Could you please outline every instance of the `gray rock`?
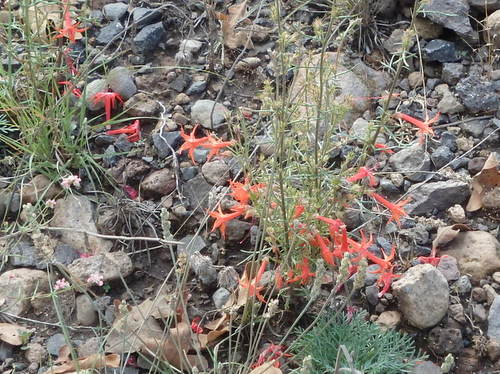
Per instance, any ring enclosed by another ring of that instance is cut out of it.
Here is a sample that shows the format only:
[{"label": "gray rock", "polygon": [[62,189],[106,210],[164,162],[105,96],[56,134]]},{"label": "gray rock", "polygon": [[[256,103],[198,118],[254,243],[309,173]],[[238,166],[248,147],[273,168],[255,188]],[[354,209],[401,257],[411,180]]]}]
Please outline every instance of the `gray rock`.
[{"label": "gray rock", "polygon": [[113,145],[109,145],[105,150],[103,156],[103,162],[105,167],[108,168],[112,167],[116,165],[119,159],[118,155],[116,154],[116,150],[114,146]]},{"label": "gray rock", "polygon": [[207,85],[207,81],[194,81],[186,91],[186,94],[189,95],[195,95],[202,94],[206,89]]},{"label": "gray rock", "polygon": [[133,76],[131,72],[125,67],[114,67],[108,74],[107,78],[107,82],[111,90],[119,94],[125,100],[127,100],[133,96],[137,92],[137,88],[134,82]]},{"label": "gray rock", "polygon": [[399,193],[400,193],[399,188],[394,185],[389,179],[383,178],[381,179],[380,180],[379,185],[382,190],[387,195],[395,195]]},{"label": "gray rock", "polygon": [[218,272],[218,285],[228,290],[233,291],[237,289],[239,285],[239,275],[235,268],[231,266],[225,266]]},{"label": "gray rock", "polygon": [[13,357],[13,350],[14,346],[11,345],[2,341],[0,341],[0,360],[4,361],[8,359]]},{"label": "gray rock", "polygon": [[375,284],[379,277],[379,274],[373,272],[377,271],[381,267],[380,266],[376,264],[370,264],[366,269],[365,281],[365,285],[368,286]]},{"label": "gray rock", "polygon": [[442,72],[441,79],[446,83],[450,85],[455,85],[465,73],[465,66],[460,63],[444,63],[442,67]]},{"label": "gray rock", "polygon": [[412,374],[442,374],[441,368],[435,364],[430,361],[425,361],[423,362],[419,362],[415,367],[411,373]]},{"label": "gray rock", "polygon": [[68,344],[66,340],[64,335],[60,333],[58,333],[49,337],[46,343],[46,347],[49,354],[56,356],[58,356],[60,350],[64,345]]},{"label": "gray rock", "polygon": [[414,266],[404,273],[401,278],[394,282],[392,286],[393,292],[399,301],[400,309],[404,316],[412,326],[422,329],[434,326],[446,315],[448,309],[449,299],[449,291],[448,284],[444,276],[433,266],[428,264]]},{"label": "gray rock", "polygon": [[435,209],[439,211],[444,211],[453,205],[463,203],[470,195],[468,184],[464,182],[448,180],[449,181],[444,181],[428,183],[421,185],[415,185],[411,187],[409,191],[412,199],[405,207],[406,212],[411,215],[423,215],[431,212]]},{"label": "gray rock", "polygon": [[489,311],[488,316],[488,328],[487,333],[489,338],[496,341],[500,342],[500,295],[495,297]]},{"label": "gray rock", "polygon": [[133,145],[128,139],[128,135],[126,134],[120,134],[116,140],[114,145],[119,152],[127,153],[131,151]]},{"label": "gray rock", "polygon": [[379,302],[379,296],[378,298],[379,289],[377,285],[373,284],[374,285],[367,286],[365,289],[366,298],[369,304],[373,305],[377,305]]},{"label": "gray rock", "polygon": [[[475,157],[468,161],[467,168],[469,172],[472,176],[477,174],[481,171],[484,166],[486,159],[485,157]],[[483,203],[484,205],[484,201],[483,200]],[[484,195],[483,198],[484,199]]]},{"label": "gray rock", "polygon": [[190,267],[200,280],[202,284],[206,286],[210,286],[214,285],[217,281],[217,270],[208,256],[203,256],[198,251],[189,258]]},{"label": "gray rock", "polygon": [[[54,212],[53,218],[50,223],[50,227],[58,227],[83,230],[90,232],[97,233],[97,230],[94,219],[94,208],[91,201],[85,196],[80,196],[69,194],[64,198],[58,200]],[[70,230],[59,230],[61,242],[69,245],[82,253],[97,253],[109,251],[112,245],[112,242],[101,238]]]},{"label": "gray rock", "polygon": [[159,44],[161,42],[165,40],[167,35],[166,31],[163,26],[162,22],[158,22],[150,25],[145,26],[135,37],[133,40],[134,42],[136,53],[146,54],[152,52]]},{"label": "gray rock", "polygon": [[192,80],[191,75],[187,74],[181,74],[177,76],[169,83],[169,88],[170,88],[178,92],[182,92],[190,84]]},{"label": "gray rock", "polygon": [[[365,142],[369,140],[368,136],[374,136],[374,126],[368,121],[363,118],[357,118],[354,122],[349,130],[349,134],[353,137],[357,144],[363,145]],[[377,138],[376,143],[385,143],[385,138],[381,133]],[[370,127],[372,127],[371,132]]]},{"label": "gray rock", "polygon": [[77,320],[80,325],[87,326],[93,326],[97,321],[97,312],[95,308],[91,298],[85,294],[81,294],[76,299],[76,314]]},{"label": "gray rock", "polygon": [[25,352],[25,356],[28,361],[28,362],[33,363],[42,364],[40,363],[46,362],[45,361],[47,357],[47,351],[44,346],[38,343],[29,343]]},{"label": "gray rock", "polygon": [[450,242],[443,253],[456,258],[461,272],[470,275],[471,279],[474,284],[478,284],[480,281],[496,271],[500,270],[500,244],[495,237],[487,232],[479,231],[460,232],[454,240]]},{"label": "gray rock", "polygon": [[429,345],[434,353],[442,355],[449,353],[458,354],[464,347],[462,335],[460,329],[435,327],[429,333]]},{"label": "gray rock", "polygon": [[422,12],[425,17],[436,23],[454,31],[459,35],[471,41],[478,39],[478,35],[473,29],[470,23],[469,16],[469,5],[467,0],[430,0],[422,4]]},{"label": "gray rock", "polygon": [[95,139],[95,143],[97,146],[101,146],[103,147],[108,146],[114,144],[115,140],[115,137],[110,135],[102,134],[98,135],[97,135]]},{"label": "gray rock", "polygon": [[131,274],[133,267],[132,263],[128,255],[122,251],[112,252],[99,254],[89,257],[80,258],[76,260],[68,266],[68,270],[72,277],[74,277],[86,284],[88,279],[92,275],[99,275],[103,276],[103,282],[107,282],[117,280],[125,277]]},{"label": "gray rock", "polygon": [[145,8],[139,7],[135,7],[132,12],[132,16],[134,24],[140,29],[147,25],[157,22],[161,17],[161,12],[156,9]]},{"label": "gray rock", "polygon": [[500,9],[500,0],[468,0],[469,3],[471,7],[475,7],[476,8],[480,11],[484,12],[486,8],[489,13]]},{"label": "gray rock", "polygon": [[[210,129],[214,129],[218,127],[223,123],[230,114],[230,111],[223,105],[219,103],[215,103],[213,100],[199,100],[192,106],[191,111],[191,118],[194,123],[200,123],[204,127]],[[213,115],[211,115],[213,109]]]},{"label": "gray rock", "polygon": [[424,56],[425,60],[430,61],[435,61],[443,63],[446,62],[457,62],[460,58],[458,52],[454,43],[449,41],[438,39],[434,39],[427,43],[422,50],[424,52]]},{"label": "gray rock", "polygon": [[154,133],[152,136],[154,146],[160,159],[163,159],[171,155],[171,151],[170,147],[176,151],[180,146],[183,142],[183,139],[180,134],[180,131],[174,131],[170,132],[163,132],[161,137],[159,133]]},{"label": "gray rock", "polygon": [[54,256],[56,263],[59,263],[65,265],[69,265],[75,260],[80,257],[80,255],[78,251],[73,247],[69,245],[63,243],[59,243],[56,247],[54,251]]},{"label": "gray rock", "polygon": [[201,171],[206,180],[210,183],[216,185],[225,185],[230,178],[230,174],[229,172],[230,168],[228,164],[221,160],[217,160],[213,161],[207,162],[202,166]]},{"label": "gray rock", "polygon": [[199,168],[194,166],[192,167],[181,168],[181,174],[183,181],[187,181],[197,176],[199,172]]},{"label": "gray rock", "polygon": [[154,196],[164,196],[170,193],[175,190],[176,186],[176,178],[174,173],[169,169],[160,169],[149,174],[141,183],[141,190],[145,195]]},{"label": "gray rock", "polygon": [[389,162],[393,169],[395,171],[403,173],[405,177],[412,181],[416,182],[424,180],[428,174],[424,173],[420,171],[429,171],[431,167],[430,157],[421,144],[416,143],[411,146],[400,151],[394,154],[390,157]]},{"label": "gray rock", "polygon": [[487,313],[485,307],[481,304],[473,304],[472,307],[472,313],[475,320],[481,323],[485,322],[487,319]]},{"label": "gray rock", "polygon": [[120,19],[126,14],[128,7],[128,5],[124,3],[118,2],[117,3],[113,3],[107,4],[103,6],[103,13],[106,18],[111,21],[115,21]]},{"label": "gray rock", "polygon": [[441,134],[441,138],[440,141],[442,145],[447,146],[454,153],[457,149],[456,139],[457,139],[456,135],[446,131]]},{"label": "gray rock", "polygon": [[250,229],[253,224],[237,219],[233,219],[227,223],[226,228],[226,240],[229,241],[238,242],[242,240],[246,235]]},{"label": "gray rock", "polygon": [[209,207],[209,194],[212,188],[212,185],[208,184],[204,177],[200,173],[199,175],[190,180],[182,185],[182,194],[188,199],[190,203],[190,207],[194,210],[204,213]]},{"label": "gray rock", "polygon": [[178,241],[182,243],[177,245],[177,250],[178,254],[184,253],[190,256],[195,253],[200,252],[207,247],[207,244],[203,238],[198,235],[188,235]]},{"label": "gray rock", "polygon": [[104,101],[94,101],[94,96],[99,92],[104,92],[108,90],[108,86],[106,80],[102,79],[96,79],[87,84],[84,91],[85,101],[86,99],[87,108],[91,111],[96,111],[104,108]]},{"label": "gray rock", "polygon": [[471,292],[472,288],[472,285],[470,280],[468,276],[466,275],[462,275],[454,284],[454,286],[461,295],[467,294]]},{"label": "gray rock", "polygon": [[442,97],[437,106],[438,111],[449,114],[454,114],[462,112],[464,109],[464,107],[454,94],[450,91],[448,86],[445,84],[441,84],[436,87],[436,91]]},{"label": "gray rock", "polygon": [[264,155],[267,156],[271,156],[274,154],[276,147],[272,138],[272,137],[266,135],[263,135],[259,136],[255,136],[254,139],[255,145],[259,147],[259,151]]},{"label": "gray rock", "polygon": [[229,299],[232,293],[225,288],[220,288],[212,295],[212,299],[217,309],[221,309],[226,303]]},{"label": "gray rock", "polygon": [[443,255],[441,258],[437,268],[445,277],[448,282],[458,280],[460,277],[460,273],[457,260],[453,256]]},{"label": "gray rock", "polygon": [[134,117],[155,117],[160,110],[160,106],[158,102],[147,95],[146,93],[141,92],[134,95],[124,103],[123,108],[124,112],[128,115]]},{"label": "gray rock", "polygon": [[500,100],[499,96],[496,92],[493,84],[490,80],[474,75],[470,75],[459,82],[456,86],[456,91],[465,107],[473,113],[496,110],[500,105]]},{"label": "gray rock", "polygon": [[430,157],[436,168],[437,169],[439,169],[443,167],[453,160],[455,156],[453,152],[447,147],[447,146],[443,145],[435,149],[432,153]]},{"label": "gray rock", "polygon": [[112,22],[102,28],[96,38],[96,40],[97,44],[101,45],[105,45],[111,42],[119,34],[124,30],[124,26],[119,22],[121,21],[112,21]]},{"label": "gray rock", "polygon": [[489,126],[491,122],[488,120],[470,120],[472,121],[467,121],[460,124],[459,126],[462,130],[476,138],[480,138],[482,135],[485,129]]},{"label": "gray rock", "polygon": [[25,241],[21,241],[14,244],[9,250],[9,261],[12,266],[17,267],[37,267],[40,269],[45,269],[47,265],[47,262],[42,256],[39,252],[31,243]]}]

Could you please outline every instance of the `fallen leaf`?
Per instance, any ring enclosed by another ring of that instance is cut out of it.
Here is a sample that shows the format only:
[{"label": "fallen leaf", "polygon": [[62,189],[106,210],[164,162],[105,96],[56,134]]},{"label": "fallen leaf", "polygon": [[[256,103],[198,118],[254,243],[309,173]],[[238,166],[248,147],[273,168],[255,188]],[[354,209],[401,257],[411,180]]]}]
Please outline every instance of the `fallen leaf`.
[{"label": "fallen leaf", "polygon": [[7,343],[11,345],[18,346],[24,344],[22,337],[30,333],[30,330],[22,326],[16,324],[10,323],[0,323],[0,340]]},{"label": "fallen leaf", "polygon": [[205,329],[212,330],[205,334],[196,334],[201,348],[203,349],[207,347],[217,340],[218,338],[228,332],[229,332],[229,315],[224,312],[223,316],[216,320],[207,323],[203,326]]},{"label": "fallen leaf", "polygon": [[482,208],[484,195],[496,188],[500,187],[500,172],[498,169],[499,163],[494,152],[492,152],[486,161],[481,171],[473,177],[471,184],[471,196],[465,210],[471,212],[476,211]]},{"label": "fallen leaf", "polygon": [[461,224],[449,225],[451,226],[441,227],[438,228],[436,237],[432,243],[432,248],[435,249],[443,246],[450,242],[457,236],[459,232],[464,231],[468,231],[471,229],[467,225]]},{"label": "fallen leaf", "polygon": [[245,267],[238,288],[238,297],[235,304],[239,307],[246,305],[249,297],[249,288],[241,285],[242,284],[247,284],[253,279],[257,276],[258,269],[260,265],[260,263],[256,261],[250,261],[245,264]]},{"label": "fallen leaf", "polygon": [[251,371],[249,374],[282,374],[282,371],[278,368],[274,367],[275,360],[272,360],[272,361],[264,363],[263,365],[259,366]]},{"label": "fallen leaf", "polygon": [[68,373],[77,370],[77,371],[90,369],[115,368],[120,367],[120,356],[117,354],[109,354],[107,355],[98,353],[82,358],[55,366],[44,372],[44,374],[55,374]]}]

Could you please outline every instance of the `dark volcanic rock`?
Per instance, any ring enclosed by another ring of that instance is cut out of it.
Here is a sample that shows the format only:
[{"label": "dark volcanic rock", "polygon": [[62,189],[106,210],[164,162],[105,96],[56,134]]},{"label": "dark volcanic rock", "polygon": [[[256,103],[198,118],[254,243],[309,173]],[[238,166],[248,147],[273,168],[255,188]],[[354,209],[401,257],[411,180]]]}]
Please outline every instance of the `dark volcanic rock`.
[{"label": "dark volcanic rock", "polygon": [[455,43],[444,40],[439,39],[435,39],[424,45],[426,46],[422,49],[424,53],[424,58],[428,61],[437,61],[442,63],[447,62],[455,62],[459,60],[459,56],[456,48]]},{"label": "dark volcanic rock", "polygon": [[136,36],[133,40],[135,45],[136,52],[143,54],[151,52],[157,47],[159,43],[165,40],[167,35],[166,31],[163,26],[162,22],[158,22],[144,27]]},{"label": "dark volcanic rock", "polygon": [[421,215],[434,212],[433,210],[443,211],[454,205],[463,203],[470,195],[469,187],[467,183],[459,181],[442,181],[413,186],[410,190],[410,195],[413,200],[405,206],[406,212],[411,215]]},{"label": "dark volcanic rock", "polygon": [[469,111],[476,113],[486,111],[497,110],[500,105],[499,95],[496,93],[495,88],[492,82],[482,77],[476,75],[472,75],[461,80],[456,86],[456,90],[462,102]]}]

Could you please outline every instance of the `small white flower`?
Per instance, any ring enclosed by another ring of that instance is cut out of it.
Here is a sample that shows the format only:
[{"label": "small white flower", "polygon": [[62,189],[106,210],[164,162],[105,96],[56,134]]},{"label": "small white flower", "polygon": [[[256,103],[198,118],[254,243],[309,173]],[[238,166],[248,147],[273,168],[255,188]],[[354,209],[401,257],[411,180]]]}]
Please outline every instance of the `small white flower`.
[{"label": "small white flower", "polygon": [[81,188],[80,187],[81,180],[79,176],[75,175],[68,175],[70,176],[63,177],[61,183],[60,183],[63,188],[68,189],[70,189],[72,185],[73,186],[77,188]]},{"label": "small white flower", "polygon": [[56,200],[52,199],[50,199],[45,202],[47,203],[45,203],[48,208],[53,209],[55,208],[56,204]]}]

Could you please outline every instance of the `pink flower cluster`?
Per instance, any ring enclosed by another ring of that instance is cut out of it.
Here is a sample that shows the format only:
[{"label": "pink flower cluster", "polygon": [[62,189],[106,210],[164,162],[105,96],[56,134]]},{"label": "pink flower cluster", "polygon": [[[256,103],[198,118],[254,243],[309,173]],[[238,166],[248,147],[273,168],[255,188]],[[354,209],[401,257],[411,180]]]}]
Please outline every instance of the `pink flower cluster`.
[{"label": "pink flower cluster", "polygon": [[66,189],[70,189],[73,186],[77,188],[81,188],[80,187],[81,180],[79,176],[75,175],[68,175],[70,176],[63,177],[61,183],[60,183],[62,187]]},{"label": "pink flower cluster", "polygon": [[62,278],[56,281],[54,285],[54,290],[60,290],[65,289],[70,287],[70,285],[68,281],[66,279]]},{"label": "pink flower cluster", "polygon": [[93,273],[95,274],[91,274],[87,280],[87,284],[92,285],[102,286],[104,284],[103,280],[103,276],[97,273]]}]

